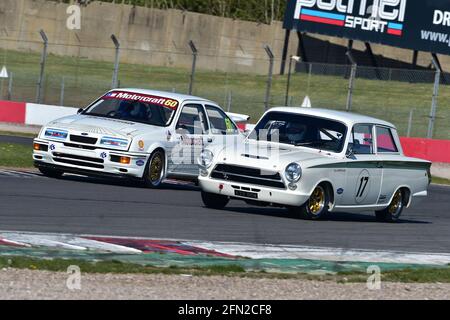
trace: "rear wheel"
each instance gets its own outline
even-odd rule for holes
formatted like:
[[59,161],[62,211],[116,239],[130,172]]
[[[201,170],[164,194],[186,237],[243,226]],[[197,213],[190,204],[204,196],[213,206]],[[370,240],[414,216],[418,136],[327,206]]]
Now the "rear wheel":
[[161,150],[157,150],[153,152],[148,162],[148,164],[144,173],[144,182],[147,187],[154,188],[158,188],[161,184],[164,177],[165,169],[165,159],[164,154]]
[[397,191],[396,192],[391,202],[387,208],[383,210],[375,212],[377,220],[383,222],[397,222],[399,219],[404,208],[405,198],[405,191],[404,193],[401,189]]
[[205,206],[209,208],[218,209],[222,209],[228,204],[229,200],[230,199],[226,196],[206,192],[202,191],[201,194],[202,200]]
[[62,177],[63,173],[62,171],[52,169],[42,168],[38,168],[38,169],[44,176],[52,178],[58,178]]
[[301,218],[309,220],[318,220],[324,217],[328,213],[329,207],[330,198],[328,189],[322,185],[318,185],[314,190],[307,202],[303,205],[299,207],[293,207],[289,208],[290,212]]

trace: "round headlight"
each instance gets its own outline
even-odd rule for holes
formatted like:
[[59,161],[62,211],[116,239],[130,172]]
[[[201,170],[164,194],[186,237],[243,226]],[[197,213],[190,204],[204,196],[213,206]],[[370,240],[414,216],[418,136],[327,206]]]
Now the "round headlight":
[[198,163],[201,167],[205,168],[209,168],[211,165],[213,161],[214,156],[212,152],[208,150],[203,150],[200,155],[198,159]]
[[300,165],[296,163],[292,163],[288,165],[285,170],[285,176],[288,181],[288,182],[293,183],[299,181],[302,175],[302,170]]

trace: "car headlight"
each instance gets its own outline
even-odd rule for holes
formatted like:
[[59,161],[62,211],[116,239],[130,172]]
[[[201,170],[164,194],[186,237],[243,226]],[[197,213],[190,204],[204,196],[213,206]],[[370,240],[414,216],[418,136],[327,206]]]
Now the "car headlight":
[[55,129],[46,129],[45,132],[45,137],[49,138],[66,139],[68,135],[68,131]]
[[127,147],[128,145],[128,140],[124,139],[108,137],[102,137],[100,143],[102,145],[117,147]]
[[201,167],[205,168],[209,168],[211,165],[213,161],[214,156],[212,152],[208,150],[203,150],[198,158],[198,163]]
[[288,165],[285,170],[285,176],[288,181],[288,182],[293,183],[298,182],[300,179],[302,175],[302,170],[300,165],[296,163],[292,163]]

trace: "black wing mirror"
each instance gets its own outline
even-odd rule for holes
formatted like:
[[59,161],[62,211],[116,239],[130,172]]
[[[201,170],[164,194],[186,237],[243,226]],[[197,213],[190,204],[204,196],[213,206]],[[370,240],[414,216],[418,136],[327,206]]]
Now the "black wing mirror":
[[77,110],[77,114],[81,114],[84,110],[85,109],[80,108]]

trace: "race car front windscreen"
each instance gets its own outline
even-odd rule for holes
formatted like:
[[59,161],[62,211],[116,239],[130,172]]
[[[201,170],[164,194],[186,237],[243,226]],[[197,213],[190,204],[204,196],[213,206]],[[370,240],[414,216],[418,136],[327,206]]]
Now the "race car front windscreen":
[[444,0],[302,0],[289,0],[284,21],[284,28],[368,42],[377,43],[408,49],[450,55],[450,0]]

